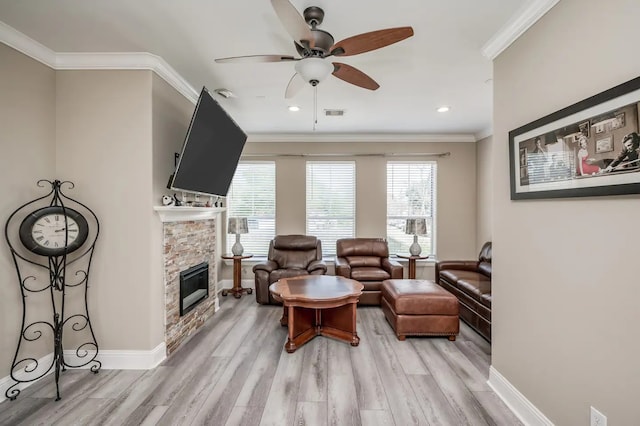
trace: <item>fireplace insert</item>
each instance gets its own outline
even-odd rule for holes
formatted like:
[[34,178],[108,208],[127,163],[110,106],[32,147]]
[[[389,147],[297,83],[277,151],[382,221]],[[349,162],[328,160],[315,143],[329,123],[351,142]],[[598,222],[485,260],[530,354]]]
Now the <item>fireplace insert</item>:
[[184,315],[194,308],[200,302],[208,297],[209,293],[209,284],[208,280],[209,274],[209,268],[208,263],[204,262],[181,272],[180,273],[180,316]]

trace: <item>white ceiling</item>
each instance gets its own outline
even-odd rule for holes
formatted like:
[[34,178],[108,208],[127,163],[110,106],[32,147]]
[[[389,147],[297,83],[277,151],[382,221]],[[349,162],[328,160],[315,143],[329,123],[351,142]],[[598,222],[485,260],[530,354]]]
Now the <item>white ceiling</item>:
[[[492,62],[483,53],[483,47],[502,30],[526,14],[536,0],[358,0],[340,1],[318,0],[290,0],[300,13],[308,6],[319,6],[325,10],[325,20],[319,28],[331,33],[336,41],[361,33],[398,26],[413,26],[414,37],[378,50],[338,59],[363,71],[380,84],[378,91],[362,89],[330,76],[317,87],[318,119],[315,134],[461,134],[483,136],[490,132],[492,117]],[[313,134],[313,89],[308,85],[290,101],[284,98],[285,88],[294,71],[294,62],[266,63],[217,64],[213,58],[261,54],[297,55],[292,40],[282,25],[268,0],[180,0],[107,0],[97,1],[75,0],[0,0],[0,21],[56,52],[148,52],[161,57],[198,92],[204,85],[211,91],[217,88],[229,88],[237,98],[216,98],[248,134]],[[345,109],[344,117],[324,117],[323,109]],[[451,106],[449,114],[435,112],[440,105]],[[286,109],[291,104],[299,105],[302,110],[294,114]]]

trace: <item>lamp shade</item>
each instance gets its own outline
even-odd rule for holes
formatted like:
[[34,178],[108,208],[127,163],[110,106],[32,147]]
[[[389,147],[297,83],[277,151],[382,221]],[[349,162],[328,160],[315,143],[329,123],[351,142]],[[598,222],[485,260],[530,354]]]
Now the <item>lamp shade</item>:
[[417,235],[427,235],[427,227],[425,218],[406,218],[405,232],[406,234]]
[[321,58],[315,57],[309,57],[296,62],[295,69],[302,77],[305,81],[315,86],[312,82],[318,83],[325,79],[334,70],[334,66],[329,62]]
[[246,217],[230,217],[228,220],[228,225],[227,234],[245,234],[249,232],[248,227],[248,222]]

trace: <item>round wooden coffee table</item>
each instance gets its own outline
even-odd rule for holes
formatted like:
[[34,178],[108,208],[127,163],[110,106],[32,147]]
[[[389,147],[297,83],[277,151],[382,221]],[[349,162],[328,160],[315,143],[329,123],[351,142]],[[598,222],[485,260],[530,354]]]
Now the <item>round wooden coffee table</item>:
[[363,289],[363,285],[357,281],[338,276],[312,275],[290,278],[284,278],[270,285],[269,290],[276,299],[283,302],[284,310],[281,325],[288,325],[288,339],[285,345],[285,349],[288,353],[292,353],[298,348],[316,336],[320,335],[330,337],[347,342],[356,347],[360,341],[356,329],[356,306]]

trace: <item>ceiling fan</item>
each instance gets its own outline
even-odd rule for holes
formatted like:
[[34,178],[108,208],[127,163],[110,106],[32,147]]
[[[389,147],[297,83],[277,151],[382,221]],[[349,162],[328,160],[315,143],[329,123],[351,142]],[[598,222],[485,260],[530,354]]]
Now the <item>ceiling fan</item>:
[[221,58],[214,60],[218,63],[273,62],[297,61],[295,68],[296,72],[290,80],[285,91],[285,98],[291,98],[308,83],[315,87],[320,82],[330,74],[344,81],[369,90],[375,90],[379,88],[379,84],[366,74],[352,66],[339,62],[329,62],[326,58],[333,56],[339,57],[354,55],[378,49],[403,40],[414,35],[412,27],[398,27],[369,32],[350,37],[335,43],[332,34],[317,28],[323,22],[324,12],[320,7],[312,6],[305,9],[302,16],[288,0],[271,0],[271,4],[287,32],[292,36],[297,51],[300,57],[285,55],[255,55]]

